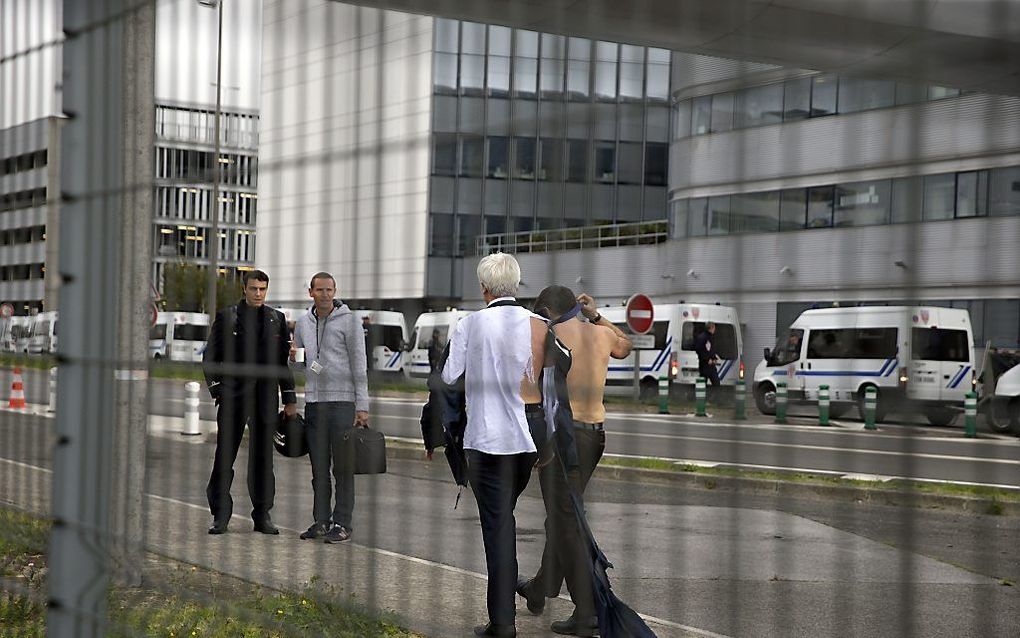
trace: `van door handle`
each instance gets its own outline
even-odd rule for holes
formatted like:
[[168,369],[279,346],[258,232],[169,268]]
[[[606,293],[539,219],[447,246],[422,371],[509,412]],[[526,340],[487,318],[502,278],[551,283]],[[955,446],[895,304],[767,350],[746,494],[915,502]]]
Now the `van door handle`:
[[950,375],[946,374],[945,376],[944,374],[944,379],[948,380],[950,377]]
[[810,362],[808,362],[808,368],[809,370],[812,369],[812,363]]

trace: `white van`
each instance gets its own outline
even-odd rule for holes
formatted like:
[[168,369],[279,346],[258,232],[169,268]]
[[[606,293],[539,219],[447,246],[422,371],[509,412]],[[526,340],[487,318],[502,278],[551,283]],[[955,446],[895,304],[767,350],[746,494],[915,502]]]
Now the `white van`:
[[[713,304],[682,303],[678,304],[654,304],[653,325],[647,336],[653,340],[652,348],[639,351],[640,383],[644,397],[656,393],[659,376],[667,376],[672,386],[689,386],[692,390],[699,373],[698,359],[694,347],[695,338],[705,329],[706,322],[714,322],[717,328],[712,341],[718,360],[717,366],[721,385],[733,386],[739,376],[742,363],[742,339],[736,308]],[[633,385],[635,351],[622,360],[610,359],[606,385]],[[622,306],[599,308],[600,314],[629,334],[630,330],[626,324],[626,308]]]
[[354,313],[362,322],[366,338],[366,350],[369,372],[398,373],[402,372],[405,355],[403,348],[407,340],[407,331],[406,322],[402,313],[393,311],[371,310],[355,310]]
[[149,355],[155,359],[166,359],[185,362],[200,362],[207,342],[209,330],[209,316],[204,313],[180,312],[159,312],[157,316],[156,324],[150,329]]
[[28,352],[28,345],[31,333],[33,318],[29,316],[13,316],[4,321],[4,328],[0,345],[3,351],[21,354]]
[[35,315],[32,322],[31,335],[28,341],[27,350],[29,354],[48,354],[56,352],[57,340],[57,331],[58,315],[57,311],[47,311]]
[[429,348],[434,338],[438,340],[440,348],[444,348],[457,323],[463,318],[469,315],[472,311],[456,310],[441,312],[429,312],[421,314],[417,319],[408,345],[409,349],[404,364],[405,375],[411,378],[426,379],[430,373],[429,356]]
[[935,307],[889,307],[830,308],[804,311],[778,340],[775,348],[765,350],[765,359],[757,366],[754,376],[754,394],[759,410],[769,415],[775,412],[775,390],[779,382],[787,383],[789,401],[816,401],[820,384],[829,385],[832,416],[846,413],[856,402],[863,419],[863,400],[867,387],[874,387],[878,394],[876,420],[882,420],[887,412],[907,404],[920,408],[933,425],[947,425],[955,419],[974,380],[974,351],[970,317],[966,310]]

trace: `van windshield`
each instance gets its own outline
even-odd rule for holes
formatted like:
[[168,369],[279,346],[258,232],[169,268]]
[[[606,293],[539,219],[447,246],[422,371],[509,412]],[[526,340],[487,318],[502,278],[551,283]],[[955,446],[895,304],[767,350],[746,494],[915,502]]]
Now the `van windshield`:
[[150,340],[161,340],[165,339],[166,335],[166,324],[158,324],[151,327],[150,330]]
[[403,338],[403,334],[400,326],[394,326],[374,324],[367,324],[366,329],[366,348],[368,352],[371,352],[375,346],[384,346],[392,351],[400,350]]
[[428,349],[433,339],[433,333],[435,333],[441,347],[445,347],[447,339],[448,330],[448,326],[444,325],[443,326],[423,327],[419,329],[419,333],[417,347],[419,349]]
[[174,324],[173,337],[175,340],[194,341],[206,341],[208,332],[208,326],[193,324]]
[[913,328],[912,333],[912,359],[918,360],[964,362],[969,361],[969,345],[967,332],[963,330],[932,328]]
[[775,347],[771,352],[767,365],[772,366],[784,366],[794,362],[800,358],[800,354],[804,333],[804,329],[791,329],[780,336]]
[[[725,323],[716,323],[716,332],[711,340],[713,349],[720,359],[731,360],[738,359],[738,349],[735,325]],[[688,321],[683,323],[681,331],[681,349],[685,351],[695,351],[695,341],[698,335],[705,331],[706,322],[696,321]]]

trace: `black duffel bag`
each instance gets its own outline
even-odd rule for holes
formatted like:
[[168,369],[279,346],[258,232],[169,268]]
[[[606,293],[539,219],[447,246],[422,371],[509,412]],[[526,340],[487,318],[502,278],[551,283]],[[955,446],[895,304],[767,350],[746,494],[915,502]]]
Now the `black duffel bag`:
[[308,448],[304,420],[300,414],[296,414],[292,417],[287,417],[284,412],[280,412],[274,436],[274,445],[277,451],[285,457],[295,458],[308,454]]
[[385,437],[381,432],[367,428],[355,427],[348,430],[344,435],[344,440],[347,450],[348,460],[353,463],[355,474],[381,474],[386,472],[386,460]]

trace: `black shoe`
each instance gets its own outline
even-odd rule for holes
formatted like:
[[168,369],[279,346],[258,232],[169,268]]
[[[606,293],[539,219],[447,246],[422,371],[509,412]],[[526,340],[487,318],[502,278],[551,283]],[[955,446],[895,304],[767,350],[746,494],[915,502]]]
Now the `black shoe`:
[[344,542],[351,538],[351,532],[346,527],[339,525],[335,525],[324,535],[324,543],[333,544]]
[[254,531],[260,533],[270,535],[278,535],[280,531],[272,522],[269,517],[254,521]]
[[223,534],[227,532],[228,525],[227,521],[214,520],[213,525],[208,528],[208,534],[213,535],[218,535]]
[[300,534],[300,539],[305,540],[318,539],[322,538],[327,534],[329,526],[325,524],[320,524],[316,523],[311,526],[305,531]]
[[576,611],[568,619],[561,621],[554,621],[550,626],[551,631],[558,634],[565,635],[571,635],[585,637],[592,637],[599,636],[597,617],[590,617],[587,623],[582,624],[577,620]]
[[479,636],[491,636],[507,638],[516,638],[516,629],[514,625],[497,625],[490,623],[489,624],[476,626],[474,629],[474,635]]
[[516,590],[517,594],[525,599],[529,611],[534,615],[539,615],[543,613],[546,601],[544,596],[536,597],[529,594],[532,580],[519,578],[517,584]]

